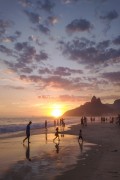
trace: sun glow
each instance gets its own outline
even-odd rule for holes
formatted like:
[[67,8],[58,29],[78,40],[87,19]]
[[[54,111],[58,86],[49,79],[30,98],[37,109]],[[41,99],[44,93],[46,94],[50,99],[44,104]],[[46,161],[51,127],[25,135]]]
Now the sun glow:
[[62,115],[61,106],[60,108],[57,104],[57,106],[54,106],[52,112],[51,111],[52,116],[56,117],[56,118],[61,116]]

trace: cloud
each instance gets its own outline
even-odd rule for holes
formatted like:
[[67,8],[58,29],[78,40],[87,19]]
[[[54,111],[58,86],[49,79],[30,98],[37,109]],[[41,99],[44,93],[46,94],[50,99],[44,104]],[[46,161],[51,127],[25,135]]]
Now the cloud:
[[21,86],[17,86],[7,85],[3,85],[2,87],[9,89],[22,90],[26,89],[25,88]]
[[81,82],[81,79],[79,78],[72,78],[66,79],[68,78],[58,76],[58,75],[45,77],[45,76],[32,75],[28,76],[24,75],[22,75],[21,74],[20,79],[23,80],[30,82],[35,83],[39,86],[39,89],[48,88],[46,87],[57,89],[61,89],[68,90],[69,88],[69,91],[76,90],[82,90],[87,88],[91,88],[91,84],[89,83]]
[[96,47],[97,49],[102,50],[103,50],[109,47],[110,43],[111,43],[110,40],[104,40],[106,41],[99,42]]
[[18,51],[20,51],[26,48],[27,48],[28,44],[27,42],[23,42],[21,43],[19,42],[15,44],[15,49]]
[[49,24],[53,25],[53,24],[57,23],[57,17],[53,16],[49,16],[45,23],[41,24],[43,23],[39,23],[42,21],[42,17],[37,13],[32,12],[24,11],[27,16],[28,16],[30,21],[34,24],[36,24],[36,28],[33,30],[37,30],[41,32],[46,35],[50,35],[50,29],[48,27]]
[[41,1],[43,0],[38,0],[37,2],[37,6],[41,8],[43,10],[49,13],[51,13],[54,7],[55,7],[55,3],[53,1],[47,0],[45,0]]
[[[92,4],[98,3],[102,5],[104,3],[110,0],[97,0],[97,3],[96,0],[84,0],[85,4],[86,2],[89,3],[94,3]],[[78,2],[83,2],[83,0],[60,0],[64,3],[67,4]]]
[[58,23],[58,17],[56,16],[49,16],[47,20],[47,22],[51,25],[56,25],[54,24]]
[[18,57],[17,60],[22,62],[25,63],[30,63],[35,62],[46,61],[48,59],[48,55],[45,51],[41,50],[38,54],[35,47],[30,45],[28,42],[19,42],[15,44],[15,50],[17,50]]
[[120,45],[120,36],[119,36],[113,40],[113,43],[116,45]]
[[74,102],[79,102],[88,100],[90,97],[88,96],[83,96],[71,95],[63,94],[65,95],[61,95],[57,98],[63,102],[69,102],[67,101]]
[[119,15],[116,10],[114,10],[109,12],[105,15],[101,15],[100,17],[101,21],[102,19],[106,26],[104,29],[104,33],[108,33],[106,32],[110,29],[111,25],[110,25],[113,20],[117,19]]
[[8,28],[12,27],[14,24],[12,21],[8,20],[6,20],[0,19],[0,36],[5,34]]
[[36,41],[37,39],[34,35],[30,35],[28,38],[29,41]]
[[25,11],[24,11],[27,16],[28,16],[30,21],[35,24],[39,24],[41,20],[41,18],[39,14],[31,12]]
[[101,99],[108,100],[113,100],[111,101],[115,100],[120,99],[120,96],[119,95],[115,95],[111,94],[112,95],[105,96],[101,96]]
[[37,62],[43,61],[48,59],[48,54],[43,51],[39,51],[41,52],[38,54],[36,54],[35,58]]
[[22,33],[19,31],[15,31],[15,35],[18,37],[20,37]]
[[55,75],[66,76],[68,76],[76,74],[81,74],[84,72],[81,70],[77,70],[65,67],[57,67],[55,71],[54,72]]
[[17,60],[22,62],[25,63],[31,63],[35,60],[36,52],[36,51],[35,47],[29,45],[25,43],[20,43],[18,44],[17,42],[16,46],[16,50],[21,51],[21,53],[19,53],[18,58]]
[[30,43],[33,42],[35,42],[37,45],[42,47],[46,45],[46,43],[44,42],[40,42],[40,39],[38,35],[38,37],[34,35],[30,35],[28,38],[28,41],[30,41]]
[[13,51],[12,50],[8,48],[3,45],[0,45],[0,52],[1,52],[7,55],[8,56],[12,56],[13,55]]
[[[86,65],[90,65],[94,67],[94,65],[98,65],[103,64],[110,61],[110,60],[115,59],[119,59],[120,55],[120,49],[111,48],[110,44],[111,45],[112,44],[111,41],[108,40],[96,43],[92,41],[88,40],[84,38],[78,38],[67,42],[61,41],[59,42],[60,46],[60,50],[62,51],[63,55],[68,57],[70,60],[75,61],[78,63],[81,63]],[[116,60],[114,63],[117,62]]]
[[66,31],[69,33],[82,32],[86,31],[90,31],[90,30],[93,26],[90,22],[85,19],[74,19],[71,23],[66,26]]
[[13,36],[10,36],[8,37],[3,37],[0,41],[3,42],[8,42],[6,43],[11,42],[17,41],[15,40],[17,39]]
[[14,63],[15,62],[4,61],[5,64],[13,71],[17,73],[19,73],[20,70],[26,68],[26,65],[24,63],[20,62]]
[[111,21],[117,18],[118,18],[119,15],[116,10],[114,10],[109,12],[105,15],[100,16],[100,18],[104,20]]
[[34,71],[35,67],[31,65],[28,66],[28,65],[22,62],[19,62],[21,61],[14,63],[16,62],[12,63],[14,62],[4,61],[5,64],[13,71],[18,74],[24,73],[27,74],[25,73],[30,74]]
[[[15,44],[15,49],[14,53],[16,54],[15,60],[11,62],[7,61],[9,60],[4,60],[4,62],[10,69],[19,74],[24,73],[28,73],[28,74],[32,73],[35,69],[39,68],[39,66],[40,65],[43,61],[47,61],[48,57],[48,54],[42,50],[39,52],[36,51],[36,48],[30,45],[26,42],[22,42],[22,43],[19,42]],[[3,46],[1,44],[0,48],[0,52],[1,51],[7,54],[8,55],[9,55],[13,56],[11,51]],[[38,61],[39,63],[40,64],[38,66]]]
[[38,25],[38,27],[39,31],[46,35],[49,35],[50,33],[50,29],[42,24]]
[[74,69],[73,69],[66,67],[58,67],[54,69],[53,68],[51,69],[47,68],[43,68],[39,69],[39,74],[47,74],[51,75],[64,76],[69,76],[77,74],[83,74],[83,71],[79,69],[80,70]]
[[65,94],[57,96],[45,95],[41,95],[37,97],[40,99],[48,100],[51,101],[49,100],[54,101],[56,101],[59,102],[57,101],[61,102],[59,101],[66,102],[82,102],[80,101],[84,102],[85,101],[86,102],[89,98],[90,100],[90,96],[82,96],[72,95]]
[[47,60],[48,58],[48,54],[41,50],[38,54],[37,52],[35,48],[36,47],[34,47],[30,45],[26,42],[21,43],[19,42],[15,44],[15,48],[18,52],[22,52],[20,53],[19,54],[18,61],[20,61],[24,63],[32,63],[34,61],[38,62]]
[[40,74],[45,74],[43,75],[48,74],[52,74],[52,70],[48,68],[42,68],[38,70],[39,75]]
[[13,34],[14,35],[8,36],[6,33],[0,37],[0,42],[10,43],[13,42],[17,41],[17,39],[21,36],[21,32],[17,31]]
[[21,70],[22,73],[27,73],[28,74],[33,72],[33,69],[29,67],[23,67]]
[[24,7],[31,7],[32,6],[32,2],[29,0],[18,0],[19,3]]
[[116,83],[120,82],[120,71],[116,72],[110,72],[104,73],[103,72],[102,77],[107,79],[111,82],[114,83],[118,82]]
[[3,42],[8,42],[6,43],[10,42],[14,42],[18,39],[17,38],[16,36],[6,36],[8,37],[4,37],[0,40]]
[[63,3],[66,4],[74,3],[80,0],[62,0]]

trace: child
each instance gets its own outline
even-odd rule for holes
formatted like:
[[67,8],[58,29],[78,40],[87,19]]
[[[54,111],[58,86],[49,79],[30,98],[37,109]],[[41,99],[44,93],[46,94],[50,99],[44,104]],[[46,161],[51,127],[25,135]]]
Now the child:
[[55,139],[54,137],[53,142],[57,137],[60,142],[59,135],[59,131],[57,130],[59,130],[57,126],[55,134]]

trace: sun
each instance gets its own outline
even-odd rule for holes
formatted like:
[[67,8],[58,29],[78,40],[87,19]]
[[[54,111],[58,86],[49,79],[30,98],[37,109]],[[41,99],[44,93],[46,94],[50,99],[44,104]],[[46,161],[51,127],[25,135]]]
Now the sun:
[[54,110],[53,108],[52,115],[52,116],[56,117],[56,118],[61,116],[62,114],[61,110],[59,108],[55,108]]

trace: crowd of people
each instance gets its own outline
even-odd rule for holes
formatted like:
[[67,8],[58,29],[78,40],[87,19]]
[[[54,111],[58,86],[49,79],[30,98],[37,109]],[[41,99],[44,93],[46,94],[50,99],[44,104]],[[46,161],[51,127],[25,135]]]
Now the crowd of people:
[[[65,119],[61,118],[57,120],[54,120],[54,127],[56,128],[55,137],[53,140],[53,141],[58,138],[58,140],[60,140],[59,135],[60,132],[58,126],[60,126],[62,128],[61,131],[64,132],[65,124],[64,120]],[[110,118],[106,117],[101,117],[101,123],[104,123],[109,121],[110,123],[114,123],[120,125],[120,115],[119,113],[117,117],[108,117]],[[31,121],[27,124],[26,129],[26,136],[23,140],[23,145],[25,141],[28,140],[28,143],[30,143],[30,126],[32,123]],[[82,117],[81,117],[80,121],[81,127],[87,126],[87,120],[88,120],[86,116]],[[80,128],[79,137],[78,139],[80,140],[80,138],[83,142],[82,131]],[[90,117],[90,121],[93,122],[95,122],[95,117]],[[45,120],[45,128],[47,131],[47,120]]]

